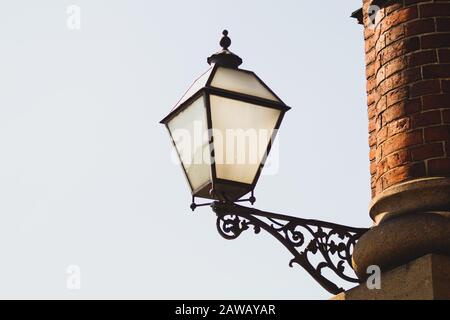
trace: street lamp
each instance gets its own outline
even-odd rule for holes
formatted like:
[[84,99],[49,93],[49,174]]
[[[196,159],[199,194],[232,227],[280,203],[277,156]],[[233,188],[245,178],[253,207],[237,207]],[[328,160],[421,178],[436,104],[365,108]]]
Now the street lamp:
[[228,50],[231,41],[225,29],[221,42],[222,50],[208,58],[208,62],[211,66],[189,89],[168,116],[161,121],[169,131],[181,162],[193,196],[197,197],[234,202],[254,189],[276,133],[284,114],[289,108],[254,72],[237,68],[243,60]]
[[[252,204],[256,201],[253,192],[285,113],[290,109],[254,72],[241,69],[242,59],[230,51],[231,40],[226,29],[220,42],[222,50],[210,56],[207,60],[211,67],[195,81],[172,110],[161,122],[168,130],[191,190],[192,198],[191,210],[195,210],[199,206],[210,205],[217,216],[217,227],[220,234],[227,239],[235,239],[252,225],[256,233],[262,230],[269,232],[287,248],[294,256],[290,264],[297,263],[307,270],[325,289],[335,294],[343,291],[325,276],[321,271],[328,269],[345,280],[352,282],[360,281],[347,271],[351,268],[351,254],[356,241],[367,229],[349,227],[321,221],[304,219],[266,212],[238,205],[235,203],[248,201]],[[196,197],[214,200],[213,202],[200,204],[195,203]],[[317,262],[312,256],[320,257],[321,261]],[[249,198],[242,198],[248,194]]]

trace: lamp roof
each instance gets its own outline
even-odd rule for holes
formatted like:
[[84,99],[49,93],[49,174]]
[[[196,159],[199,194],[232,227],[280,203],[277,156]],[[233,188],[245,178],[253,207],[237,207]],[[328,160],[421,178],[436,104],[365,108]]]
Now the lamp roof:
[[219,66],[236,69],[243,63],[242,59],[228,49],[231,44],[231,40],[228,36],[228,31],[224,29],[222,38],[220,43],[222,50],[210,56],[207,60],[208,64],[213,65],[213,64]]

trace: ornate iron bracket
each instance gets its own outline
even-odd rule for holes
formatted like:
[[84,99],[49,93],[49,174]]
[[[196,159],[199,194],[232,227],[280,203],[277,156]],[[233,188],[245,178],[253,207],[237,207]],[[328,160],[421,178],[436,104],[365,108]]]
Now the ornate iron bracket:
[[[291,252],[294,257],[289,264],[292,268],[294,262],[302,267],[324,288],[332,294],[337,294],[344,291],[323,274],[324,269],[328,269],[328,274],[332,273],[349,282],[360,283],[353,271],[351,261],[353,248],[357,241],[368,229],[350,227],[322,221],[305,219],[261,211],[256,209],[242,206],[236,204],[215,201],[210,205],[217,216],[217,229],[221,236],[229,240],[238,238],[242,232],[252,227],[257,235],[263,229],[276,238]],[[315,263],[311,261],[320,261]]]

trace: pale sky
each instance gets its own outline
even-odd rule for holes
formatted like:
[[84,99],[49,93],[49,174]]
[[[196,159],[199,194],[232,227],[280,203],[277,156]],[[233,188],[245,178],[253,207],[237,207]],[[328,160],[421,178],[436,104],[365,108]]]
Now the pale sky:
[[[277,174],[262,176],[256,188],[257,209],[363,227],[369,226],[368,205],[370,197],[363,38],[362,27],[348,16],[361,6],[361,0],[334,1],[272,0],[223,1],[199,0],[184,1],[17,0],[1,2],[0,18],[0,298],[62,298],[213,299],[326,299],[331,296],[299,267],[289,268],[290,253],[267,234],[256,235],[249,231],[234,241],[223,240],[216,231],[214,215],[208,207],[190,213],[190,194],[180,168],[171,162],[171,144],[166,130],[158,123],[170,110],[193,80],[208,68],[206,58],[218,49],[222,29],[228,29],[233,43],[230,49],[244,59],[243,68],[255,71],[292,109],[287,113],[280,131],[280,166]],[[70,30],[67,26],[67,8],[70,4],[81,8],[80,30]],[[67,289],[67,268],[71,265],[79,266],[81,273],[80,290]]]

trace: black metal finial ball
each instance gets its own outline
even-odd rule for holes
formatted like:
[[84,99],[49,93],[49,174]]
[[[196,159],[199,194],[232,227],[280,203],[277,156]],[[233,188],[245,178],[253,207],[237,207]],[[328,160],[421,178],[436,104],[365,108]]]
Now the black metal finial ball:
[[242,64],[242,60],[240,57],[228,50],[231,44],[231,40],[228,36],[228,30],[223,30],[222,34],[223,36],[221,40],[220,39],[220,44],[222,48],[219,52],[215,53],[209,57],[208,57],[207,61],[209,65],[214,65],[223,67],[236,69]]
[[223,30],[222,35],[223,33],[223,36],[220,42],[221,47],[225,50],[226,50],[230,47],[231,43],[231,39],[228,36],[228,32],[227,30]]

